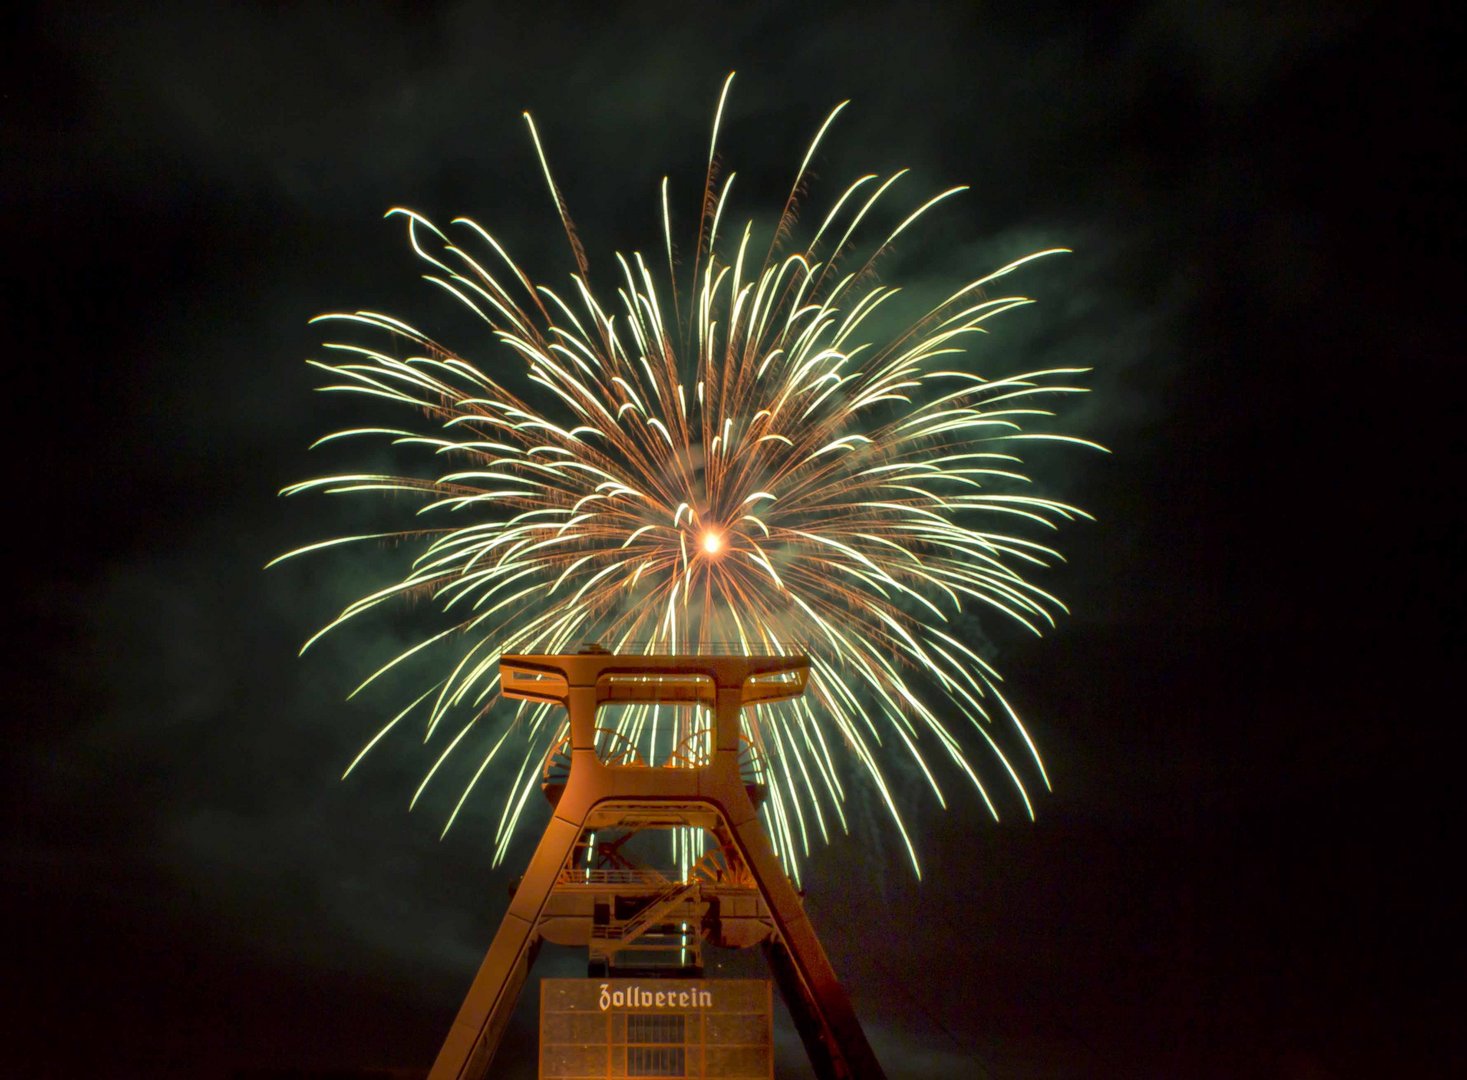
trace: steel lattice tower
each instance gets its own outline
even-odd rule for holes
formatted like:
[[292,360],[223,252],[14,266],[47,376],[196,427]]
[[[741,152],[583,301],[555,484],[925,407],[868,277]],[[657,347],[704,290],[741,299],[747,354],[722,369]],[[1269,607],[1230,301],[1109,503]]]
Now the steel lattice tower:
[[[486,1075],[542,941],[588,947],[592,969],[605,971],[663,947],[656,934],[667,926],[683,927],[682,949],[692,948],[697,969],[702,941],[731,946],[760,945],[820,1077],[884,1080],[884,1075],[756,811],[763,788],[749,772],[751,748],[739,729],[742,708],[799,697],[808,685],[809,659],[802,655],[614,655],[593,646],[578,654],[505,656],[501,660],[501,685],[505,697],[565,707],[569,734],[547,756],[542,785],[555,810],[434,1064],[429,1080],[480,1080]],[[648,765],[634,752],[598,751],[598,710],[612,704],[674,704],[711,715],[710,725],[686,738],[662,766]],[[587,838],[610,830],[700,828],[713,838],[714,850],[680,881],[625,868],[592,866],[598,854]],[[620,919],[608,896],[628,901],[635,913]]]

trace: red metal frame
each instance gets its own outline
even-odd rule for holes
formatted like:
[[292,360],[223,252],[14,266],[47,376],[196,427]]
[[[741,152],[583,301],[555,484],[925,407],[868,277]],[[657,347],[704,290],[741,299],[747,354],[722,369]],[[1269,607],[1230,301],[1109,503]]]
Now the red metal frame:
[[[628,810],[672,803],[702,811],[726,858],[746,866],[768,910],[776,934],[764,949],[815,1067],[822,1077],[884,1080],[884,1075],[807,916],[797,892],[780,865],[740,773],[740,711],[744,706],[798,697],[808,682],[808,658],[797,654],[758,656],[625,656],[593,651],[579,654],[506,656],[501,659],[501,684],[507,697],[565,706],[570,722],[570,771],[536,851],[440,1051],[428,1080],[482,1080],[486,1075],[540,945],[539,923],[568,859],[587,830],[624,818]],[[603,763],[595,749],[596,712],[605,702],[700,702],[712,708],[714,749],[709,762],[693,768],[661,768]]]

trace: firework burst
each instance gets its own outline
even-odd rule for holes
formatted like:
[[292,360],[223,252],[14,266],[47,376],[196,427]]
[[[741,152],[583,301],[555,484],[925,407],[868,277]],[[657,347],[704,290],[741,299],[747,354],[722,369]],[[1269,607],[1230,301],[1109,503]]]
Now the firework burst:
[[[799,649],[812,661],[808,698],[747,712],[744,728],[766,769],[770,831],[792,874],[813,839],[844,828],[853,772],[884,804],[917,867],[917,854],[885,774],[894,752],[914,761],[940,804],[944,794],[928,758],[946,759],[997,815],[986,776],[1005,778],[1033,816],[1026,782],[1049,783],[1035,747],[1000,690],[998,674],[953,624],[960,613],[997,615],[1039,632],[1064,606],[1025,575],[1059,557],[1027,535],[1083,512],[1029,491],[1022,453],[1034,439],[1095,445],[1047,430],[1043,398],[1078,392],[1070,367],[992,378],[964,369],[963,353],[992,318],[1029,300],[990,294],[992,284],[1042,251],[965,284],[900,333],[876,336],[869,329],[898,290],[877,280],[874,263],[918,218],[962,188],[928,198],[875,244],[862,231],[901,175],[861,177],[843,191],[800,249],[789,254],[797,201],[816,150],[842,104],[829,115],[809,147],[763,257],[755,252],[752,223],[719,246],[733,176],[718,182],[715,150],[728,82],[716,112],[689,286],[679,293],[666,179],[660,195],[666,270],[655,274],[641,255],[618,256],[614,297],[593,294],[582,250],[529,115],[525,118],[578,269],[564,294],[533,282],[489,232],[463,218],[444,231],[416,212],[396,209],[429,280],[467,307],[524,369],[505,382],[399,319],[369,311],[321,316],[355,340],[327,343],[326,389],[390,403],[400,423],[339,431],[321,440],[380,439],[443,464],[428,476],[353,473],[305,480],[284,492],[398,492],[420,502],[408,527],[311,544],[282,558],[356,542],[399,539],[410,557],[402,577],[358,599],[310,640],[396,600],[430,597],[444,622],[361,684],[428,650],[445,649],[440,680],[387,724],[361,754],[415,713],[444,748],[413,801],[456,750],[478,758],[448,825],[496,756],[514,746],[521,762],[498,825],[496,858],[501,858],[562,719],[544,708],[498,706],[498,655],[571,651],[586,640],[632,652]],[[617,718],[619,736],[653,758],[697,722],[649,705]]]

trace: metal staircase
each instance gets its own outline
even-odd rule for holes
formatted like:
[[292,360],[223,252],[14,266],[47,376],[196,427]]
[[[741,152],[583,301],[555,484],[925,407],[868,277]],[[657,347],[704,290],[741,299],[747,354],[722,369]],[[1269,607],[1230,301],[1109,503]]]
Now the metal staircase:
[[700,890],[702,883],[696,882],[675,882],[650,902],[629,920],[621,925],[620,932],[615,935],[624,946],[633,943],[658,923],[664,913]]

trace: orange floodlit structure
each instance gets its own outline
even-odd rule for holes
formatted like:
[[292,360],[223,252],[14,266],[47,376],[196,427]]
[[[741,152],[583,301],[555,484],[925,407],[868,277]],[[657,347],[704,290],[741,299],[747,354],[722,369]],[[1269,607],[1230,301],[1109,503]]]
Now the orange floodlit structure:
[[[781,866],[756,810],[763,791],[755,750],[741,733],[742,708],[799,697],[808,685],[809,663],[804,655],[615,655],[593,646],[578,654],[505,656],[501,660],[501,685],[505,697],[566,707],[569,733],[548,755],[541,785],[555,810],[434,1064],[429,1080],[480,1080],[485,1077],[542,942],[587,947],[592,975],[701,973],[701,946],[762,947],[818,1076],[884,1080],[883,1072],[803,908],[801,897]],[[710,724],[687,732],[663,764],[654,766],[596,722],[603,706],[647,704],[683,706],[712,718]],[[709,853],[683,874],[670,877],[620,858],[614,844],[595,845],[594,837],[681,828],[700,829],[713,839]]]

